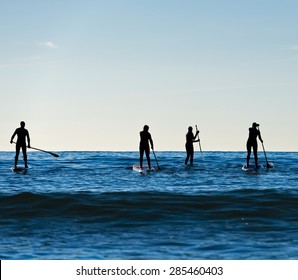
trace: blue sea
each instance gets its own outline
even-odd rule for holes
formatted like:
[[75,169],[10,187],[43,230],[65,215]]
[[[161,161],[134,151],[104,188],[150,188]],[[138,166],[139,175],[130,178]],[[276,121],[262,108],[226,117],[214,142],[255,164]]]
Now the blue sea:
[[[0,152],[0,259],[98,259],[160,260],[179,259],[233,260],[264,259],[298,259],[298,152],[267,152],[268,161],[274,163],[274,168],[270,169],[262,168],[257,171],[243,171],[241,167],[245,164],[246,152],[204,152],[204,159],[200,152],[195,152],[195,166],[184,166],[185,152],[155,152],[161,170],[145,174],[141,174],[132,170],[132,165],[138,162],[138,152],[58,152],[59,158],[40,152],[32,152],[28,154],[28,163],[30,168],[26,171],[17,173],[10,170],[14,160],[14,152]],[[266,165],[264,157],[260,150],[259,154],[260,164]],[[152,165],[157,166],[153,154],[151,154]],[[24,163],[21,156],[19,164]]]

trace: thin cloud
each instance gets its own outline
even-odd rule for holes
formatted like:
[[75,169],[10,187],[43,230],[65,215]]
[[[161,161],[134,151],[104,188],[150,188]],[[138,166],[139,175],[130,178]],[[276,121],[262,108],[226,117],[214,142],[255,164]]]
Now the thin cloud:
[[46,41],[48,42],[42,42],[37,45],[40,47],[50,49],[54,49],[58,48],[58,46],[52,42],[50,41]]

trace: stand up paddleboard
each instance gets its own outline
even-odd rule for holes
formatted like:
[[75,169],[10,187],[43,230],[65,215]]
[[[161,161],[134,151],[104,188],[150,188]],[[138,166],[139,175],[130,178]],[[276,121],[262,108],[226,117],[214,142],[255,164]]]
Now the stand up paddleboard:
[[243,165],[245,166],[242,166],[242,170],[245,171],[257,171],[264,168],[262,165],[258,165],[257,169],[255,165],[249,165],[247,168],[247,165]]
[[29,169],[27,168],[18,166],[16,167],[12,166],[14,167],[11,167],[11,171],[18,173],[25,172]]
[[141,169],[139,164],[134,164],[132,168],[133,168],[134,171],[141,173],[146,173],[151,172],[156,170],[152,168],[150,170],[148,166],[149,165],[143,165],[143,168]]

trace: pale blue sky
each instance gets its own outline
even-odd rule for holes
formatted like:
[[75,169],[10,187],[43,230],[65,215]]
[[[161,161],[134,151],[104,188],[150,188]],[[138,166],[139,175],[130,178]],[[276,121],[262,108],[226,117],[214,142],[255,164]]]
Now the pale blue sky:
[[33,0],[0,0],[0,89],[1,99],[0,150],[12,150],[9,139],[21,120],[25,121],[31,135],[31,146],[52,150],[138,150],[139,131],[148,123],[157,150],[184,150],[185,136],[188,126],[198,124],[203,150],[244,150],[249,128],[254,121],[259,122],[266,150],[298,151],[298,80],[298,0],[252,0],[248,1],[234,0],[157,0],[144,1],[96,0],[76,1],[51,0],[47,1]]

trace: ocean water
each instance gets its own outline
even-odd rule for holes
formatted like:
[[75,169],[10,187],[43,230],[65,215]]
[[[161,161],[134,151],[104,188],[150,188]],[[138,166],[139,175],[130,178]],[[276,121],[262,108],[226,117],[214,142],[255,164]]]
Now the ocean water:
[[[132,170],[132,165],[138,162],[138,152],[58,152],[59,158],[40,152],[31,152],[28,156],[29,169],[25,172],[16,173],[9,170],[13,163],[14,152],[0,152],[0,259],[186,259],[234,259],[238,260],[257,259],[298,259],[298,153],[284,152],[267,152],[268,160],[274,163],[274,169],[261,168],[258,172],[241,170],[246,158],[246,152],[204,152],[204,160],[199,152],[195,152],[195,166],[184,166],[185,152],[155,152],[161,170],[143,175]],[[265,165],[263,153],[259,152],[260,163]],[[152,153],[152,166],[156,164]]]

